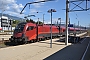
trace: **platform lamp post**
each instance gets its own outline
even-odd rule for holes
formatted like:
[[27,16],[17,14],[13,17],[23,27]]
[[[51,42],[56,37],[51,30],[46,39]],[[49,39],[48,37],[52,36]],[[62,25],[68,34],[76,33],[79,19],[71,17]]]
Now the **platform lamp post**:
[[65,41],[65,45],[68,45],[68,18],[69,14],[68,16],[69,12],[69,0],[66,0],[66,32],[65,39],[66,37]]
[[43,25],[44,23],[44,15],[46,14],[43,14]]
[[39,24],[39,17],[38,19],[38,26]]
[[[60,36],[61,28],[61,18],[58,18],[58,20],[60,20],[59,30],[59,34]],[[59,39],[60,41],[60,38]]]
[[61,28],[60,30],[61,26],[61,18],[58,18],[59,21],[60,19],[59,31],[59,35],[61,30]]
[[[39,17],[37,23],[39,26]],[[36,12],[37,14],[41,12]]]
[[[46,14],[43,14],[43,25],[44,23],[44,15]],[[39,13],[43,13],[41,12],[36,12]],[[39,18],[38,19],[39,21]]]
[[51,33],[51,37],[50,48],[52,48],[52,12],[56,12],[56,10],[55,9],[52,9],[48,10],[48,13],[51,13],[51,28],[50,29]]
[[[76,18],[78,21],[78,28],[81,28],[79,26],[79,22],[78,18]],[[78,17],[77,13],[76,16]]]

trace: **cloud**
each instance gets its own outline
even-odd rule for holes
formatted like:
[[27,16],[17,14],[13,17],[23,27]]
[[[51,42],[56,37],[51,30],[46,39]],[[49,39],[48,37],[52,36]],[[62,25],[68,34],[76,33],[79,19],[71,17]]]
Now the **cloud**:
[[39,3],[35,3],[37,4],[33,4],[34,7],[39,8],[45,4]]
[[12,11],[20,13],[18,12],[22,11],[19,9],[24,7],[23,6],[22,4],[12,4],[11,9],[12,7]]
[[13,15],[13,14],[17,16],[18,16],[18,15],[23,7],[25,7],[21,4],[17,4],[17,1],[15,0],[0,0],[0,11],[4,11],[8,13],[6,14],[10,14]]
[[14,4],[15,4],[16,1],[14,0],[0,0],[0,10],[5,10],[10,8],[9,5]]
[[[47,2],[43,2],[39,3],[32,4],[35,8],[39,8],[43,6],[45,6],[43,5]],[[44,0],[32,0],[35,2],[42,1],[46,1]],[[58,2],[60,0],[55,0],[55,2]]]
[[39,12],[35,9],[30,9],[30,13],[34,13]]
[[26,15],[18,13],[10,11],[7,11],[9,15],[21,17],[24,17]]
[[57,3],[59,0],[56,0]]
[[49,21],[45,21],[44,24],[51,24],[51,22]]
[[37,9],[30,9],[29,15],[30,14],[37,14],[37,12],[41,13],[43,12]]
[[[53,18],[52,20],[52,24],[57,24],[57,20],[59,25],[60,24],[60,20],[59,22],[58,18]],[[45,20],[45,24],[51,24],[51,19],[49,20]],[[63,20],[61,20],[61,23],[64,24],[66,22]]]
[[[45,2],[40,2],[42,3],[37,3],[33,4],[34,7],[39,8],[44,5]],[[34,0],[34,2],[43,1],[45,0]]]

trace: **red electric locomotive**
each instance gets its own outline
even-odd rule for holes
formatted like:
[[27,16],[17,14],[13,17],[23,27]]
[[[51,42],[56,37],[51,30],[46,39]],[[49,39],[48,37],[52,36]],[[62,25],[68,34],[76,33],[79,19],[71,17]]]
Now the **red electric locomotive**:
[[[29,41],[33,41],[33,42],[40,39],[50,37],[51,36],[50,33],[51,33],[50,28],[51,26],[49,25],[42,25],[34,24],[29,22],[25,23],[27,22],[22,22],[20,23],[16,26],[16,27],[14,31],[13,36],[10,37],[12,38],[8,39],[12,42],[24,42],[24,43]],[[60,28],[56,26],[52,26],[52,31],[52,36],[58,36],[60,32],[62,32],[66,30],[64,29],[60,29]]]

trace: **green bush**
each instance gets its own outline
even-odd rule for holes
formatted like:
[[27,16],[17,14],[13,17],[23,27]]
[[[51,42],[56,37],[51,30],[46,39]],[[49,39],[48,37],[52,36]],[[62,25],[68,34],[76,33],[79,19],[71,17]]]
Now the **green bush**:
[[[4,32],[12,32],[9,30],[4,30]],[[13,30],[12,31],[13,33]]]

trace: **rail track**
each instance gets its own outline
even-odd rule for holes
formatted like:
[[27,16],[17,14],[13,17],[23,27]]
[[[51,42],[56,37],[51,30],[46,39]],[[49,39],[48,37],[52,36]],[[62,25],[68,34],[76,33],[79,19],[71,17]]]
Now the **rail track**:
[[[18,45],[23,45],[23,43],[15,44],[15,43],[9,41],[9,40],[0,40],[0,48],[10,47],[10,46],[18,46]],[[65,37],[58,37],[58,39],[60,39],[59,41],[61,42],[65,42]],[[30,41],[30,42],[28,42],[27,44],[30,44],[33,43],[33,42]],[[50,39],[40,40],[41,41],[49,40]],[[57,39],[57,38],[53,38],[53,39]],[[73,43],[73,42],[69,42],[69,43]],[[81,41],[81,40],[80,41]],[[35,42],[34,43],[35,43]]]

